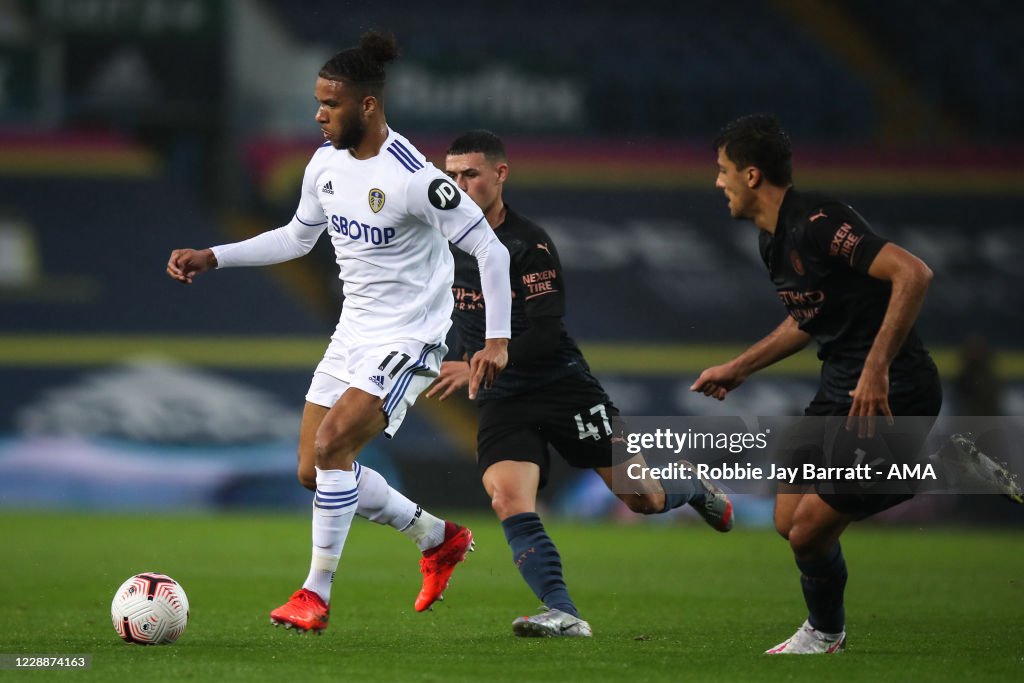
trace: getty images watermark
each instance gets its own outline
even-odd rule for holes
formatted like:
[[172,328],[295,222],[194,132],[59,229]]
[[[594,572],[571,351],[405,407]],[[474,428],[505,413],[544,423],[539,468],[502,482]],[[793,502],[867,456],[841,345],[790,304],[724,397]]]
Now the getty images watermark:
[[[1024,417],[882,417],[861,421],[838,417],[667,417],[617,417],[610,423],[615,459],[613,491],[626,494],[660,487],[669,492],[685,491],[693,478],[708,478],[732,492],[770,494],[782,487],[811,487],[818,492],[860,494],[927,493],[1020,494],[1017,474],[1024,474],[1024,457],[1017,445],[1024,443]],[[593,438],[594,432],[581,430],[581,438]]]

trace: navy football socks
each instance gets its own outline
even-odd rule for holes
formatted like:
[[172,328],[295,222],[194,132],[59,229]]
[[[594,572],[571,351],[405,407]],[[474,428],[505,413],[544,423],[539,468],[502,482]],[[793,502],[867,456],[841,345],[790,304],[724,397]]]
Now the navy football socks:
[[670,486],[673,491],[665,490],[665,505],[661,512],[663,513],[689,503],[699,506],[704,504],[704,490],[698,479],[694,478],[689,480],[681,479],[671,481]]
[[501,522],[508,543],[512,551],[513,559],[519,572],[535,594],[548,608],[554,608],[578,617],[579,613],[570,597],[563,577],[560,556],[553,542],[547,534],[538,515],[532,511],[511,516]]
[[806,604],[808,608],[810,625],[817,630],[826,633],[841,633],[845,627],[844,591],[848,575],[845,560],[842,553],[841,545],[837,542],[833,549],[823,558],[810,561],[797,560],[796,564],[801,572],[800,580]]

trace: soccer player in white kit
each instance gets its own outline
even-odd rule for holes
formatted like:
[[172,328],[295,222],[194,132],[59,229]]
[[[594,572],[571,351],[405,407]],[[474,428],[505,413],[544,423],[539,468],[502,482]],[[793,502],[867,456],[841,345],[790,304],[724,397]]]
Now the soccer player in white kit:
[[326,141],[314,154],[305,171],[298,209],[289,224],[244,241],[201,250],[173,250],[166,269],[171,278],[190,284],[196,275],[212,268],[269,265],[306,255],[326,229],[334,246],[346,297],[339,322],[307,393],[300,434],[299,479],[315,491],[313,510],[313,550],[309,577],[288,602],[271,612],[271,622],[304,631],[321,631],[327,627],[331,586],[354,514],[403,530],[422,550],[423,587],[414,606],[421,612],[441,597],[453,569],[473,546],[470,530],[432,516],[389,486],[380,474],[355,462],[360,449],[381,431],[392,438],[415,399],[438,375],[452,312],[453,261],[448,241],[476,257],[488,306],[486,344],[471,360],[470,397],[493,380],[506,365],[511,303],[508,250],[496,239],[480,209],[406,139],[387,126],[383,107],[384,65],[399,56],[394,38],[370,31],[362,36],[359,46],[340,51],[323,66],[316,81],[317,119]]

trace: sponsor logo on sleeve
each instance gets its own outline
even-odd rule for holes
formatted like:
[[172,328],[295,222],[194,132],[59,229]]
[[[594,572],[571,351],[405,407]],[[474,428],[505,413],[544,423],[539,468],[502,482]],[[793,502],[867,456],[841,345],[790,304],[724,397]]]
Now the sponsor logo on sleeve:
[[432,206],[440,210],[449,210],[458,206],[461,201],[461,195],[457,188],[449,181],[445,179],[439,178],[431,182],[428,189],[428,198]]
[[852,267],[854,259],[854,253],[858,244],[864,236],[855,234],[850,224],[844,222],[835,233],[831,242],[829,252],[830,256],[846,259]]
[[527,291],[527,300],[539,296],[559,291],[556,287],[557,271],[553,269],[546,270],[522,275],[522,282]]

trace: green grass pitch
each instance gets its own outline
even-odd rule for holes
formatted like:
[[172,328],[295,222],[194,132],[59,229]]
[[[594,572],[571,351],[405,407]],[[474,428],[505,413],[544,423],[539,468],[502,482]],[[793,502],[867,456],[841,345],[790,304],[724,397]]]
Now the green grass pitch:
[[[521,681],[544,680],[591,681],[950,680],[1022,680],[1024,673],[1024,537],[1018,532],[854,526],[843,539],[851,575],[847,593],[849,648],[842,656],[771,658],[760,653],[792,633],[805,617],[795,568],[786,545],[768,530],[737,530],[725,536],[688,524],[618,526],[551,522],[547,527],[561,550],[571,593],[596,633],[591,640],[516,639],[510,632],[512,618],[535,611],[539,604],[516,574],[497,521],[487,517],[471,517],[478,549],[456,572],[445,602],[420,615],[411,606],[419,587],[418,556],[410,542],[393,530],[356,520],[335,585],[331,626],[323,636],[301,636],[270,626],[267,614],[301,584],[309,564],[309,519],[303,515],[197,515],[136,517],[25,512],[0,514],[3,542],[0,582],[0,654],[92,654],[92,670],[56,673],[0,672],[3,680],[26,680],[37,676],[114,681]],[[128,575],[158,570],[179,580],[191,602],[191,624],[174,646],[144,647],[122,644],[109,621],[109,604],[115,589]]]

